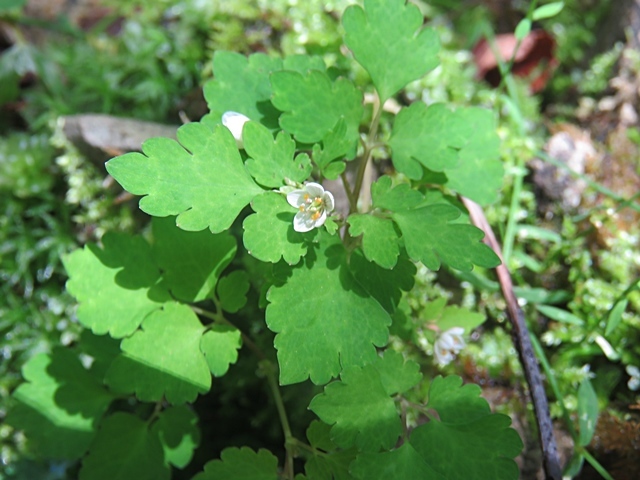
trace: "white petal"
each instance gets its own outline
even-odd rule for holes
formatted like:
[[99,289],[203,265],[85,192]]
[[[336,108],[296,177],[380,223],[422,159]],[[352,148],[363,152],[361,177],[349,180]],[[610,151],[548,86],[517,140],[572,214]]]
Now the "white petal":
[[335,207],[335,203],[333,195],[329,191],[325,191],[323,197],[323,201],[326,212],[329,213],[333,211]]
[[297,189],[287,194],[286,198],[288,203],[292,206],[297,208],[305,203],[304,198],[308,193],[304,190]]
[[449,329],[445,332],[447,333],[458,336],[462,336],[460,335],[464,334],[464,328],[460,327],[453,327]]
[[442,366],[449,364],[455,357],[453,353],[450,350],[439,348],[437,341],[434,347],[434,352],[437,362]]
[[321,215],[318,219],[314,221],[314,227],[318,227],[322,226],[325,222],[327,218],[327,215],[325,210],[323,210]]
[[226,111],[222,116],[222,124],[230,130],[236,141],[238,148],[243,148],[243,144],[242,135],[244,124],[250,120],[248,117],[240,113],[232,111]]
[[303,233],[311,230],[315,227],[315,222],[311,219],[311,215],[307,212],[299,212],[295,215],[293,223],[295,231]]
[[310,196],[314,198],[318,197],[322,198],[325,192],[324,188],[319,184],[314,182],[310,182],[305,184],[304,189]]

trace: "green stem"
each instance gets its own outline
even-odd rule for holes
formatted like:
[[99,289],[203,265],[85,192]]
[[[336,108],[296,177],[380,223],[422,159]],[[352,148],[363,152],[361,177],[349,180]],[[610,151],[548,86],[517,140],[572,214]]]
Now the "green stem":
[[613,478],[601,464],[588,452],[586,448],[581,447],[579,450],[589,464],[606,480],[614,480]]
[[364,151],[356,174],[355,185],[352,192],[356,205],[352,205],[351,213],[357,212],[357,202],[360,197],[360,195],[367,166],[372,157],[374,147],[375,149],[377,133],[382,112],[382,107],[379,96],[376,91],[375,101],[373,103],[373,116],[364,146]]
[[349,212],[353,212],[357,210],[357,199],[354,195],[351,189],[345,172],[341,173],[341,178],[343,185],[349,204]]
[[265,360],[260,363],[261,367],[267,378],[274,400],[278,413],[285,439],[285,444],[286,456],[284,466],[284,471],[287,479],[294,480],[293,460],[294,456],[294,448],[297,444],[297,440],[293,437],[278,383],[276,377],[276,373],[277,369],[271,361]]

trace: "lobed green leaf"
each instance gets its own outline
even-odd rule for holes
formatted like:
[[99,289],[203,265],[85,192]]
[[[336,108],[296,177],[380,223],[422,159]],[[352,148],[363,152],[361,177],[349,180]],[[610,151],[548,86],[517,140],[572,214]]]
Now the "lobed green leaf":
[[201,339],[205,329],[191,309],[187,306],[174,303],[167,303],[162,310],[155,311],[143,321],[142,329],[122,341],[121,346],[122,354],[116,358],[107,374],[107,384],[116,391],[129,394],[134,393],[141,401],[159,401],[164,398],[172,404],[180,404],[194,401],[198,393],[206,393],[211,387],[211,376],[208,363],[200,349]]
[[220,460],[214,460],[207,463],[204,468],[204,471],[195,476],[192,480],[277,480],[280,478],[278,474],[278,459],[268,451],[263,449],[256,452],[247,447],[238,448],[232,447],[223,450],[220,456]]
[[282,69],[282,60],[278,58],[273,58],[261,53],[256,53],[247,57],[236,52],[222,51],[215,51],[213,58],[213,67],[214,79],[204,85],[203,92],[210,112],[201,121],[212,129],[221,122],[222,114],[228,111],[233,111],[243,114],[254,121],[259,122],[273,130],[277,128],[279,113],[273,106],[270,101],[272,93],[269,77],[271,73]]
[[342,20],[345,31],[345,43],[359,63],[368,71],[377,90],[382,103],[412,81],[420,78],[438,65],[439,40],[434,30],[423,27],[424,19],[417,6],[404,0],[389,0],[385,1],[365,0],[364,8],[353,5],[345,10]]
[[314,143],[323,140],[343,117],[347,128],[346,138],[349,142],[352,150],[359,138],[358,130],[363,111],[363,99],[361,91],[354,86],[352,82],[344,78],[339,78],[332,82],[326,73],[316,70],[309,70],[306,75],[293,71],[280,71],[272,74],[271,81],[273,92],[272,102],[275,107],[284,112],[280,118],[280,126],[286,131],[292,134],[300,143]]
[[143,153],[132,152],[110,160],[106,165],[108,172],[128,191],[136,195],[145,195],[140,201],[140,209],[153,216],[177,215],[177,225],[184,230],[195,231],[209,228],[214,234],[227,230],[243,208],[257,195],[264,191],[253,180],[247,171],[238,151],[235,140],[229,130],[222,126],[216,126],[213,132],[203,124],[194,122],[182,126],[177,133],[179,143],[169,139],[157,138],[147,140],[142,147]]
[[249,157],[246,162],[247,169],[257,182],[266,187],[276,188],[285,184],[285,178],[295,182],[302,183],[307,180],[311,172],[311,163],[307,154],[303,153],[295,157],[296,144],[286,132],[279,132],[275,140],[268,129],[256,122],[249,122],[244,125],[243,134],[244,147]]
[[210,296],[215,288],[222,271],[226,268],[235,256],[237,250],[236,239],[226,232],[212,235],[209,231],[195,232],[187,232],[178,228],[173,217],[154,218],[152,223],[153,233],[153,252],[156,264],[162,269],[162,280],[160,285],[170,291],[175,298],[185,302],[199,302]]
[[91,445],[89,455],[83,459],[82,466],[79,473],[79,480],[111,480],[119,478],[146,480],[168,480],[171,475],[171,469],[165,461],[163,448],[157,434],[151,431],[147,423],[138,417],[128,413],[116,412],[104,421],[97,436]]
[[114,233],[106,233],[102,240],[103,248],[90,244],[63,257],[63,263],[70,278],[67,282],[66,288],[78,301],[77,317],[80,323],[98,335],[108,334],[114,338],[121,338],[132,334],[148,314],[161,308],[162,304],[170,299],[168,293],[155,286],[160,276],[160,272],[152,256],[152,251],[149,245],[143,238]]
[[298,263],[301,257],[306,254],[309,243],[316,234],[315,230],[304,233],[296,232],[293,227],[293,220],[296,212],[295,208],[288,204],[284,195],[273,192],[267,192],[262,195],[255,197],[250,205],[256,214],[247,216],[243,223],[244,234],[243,243],[249,254],[262,261],[276,263],[283,259],[290,265]]
[[197,425],[198,421],[198,417],[191,408],[184,406],[172,406],[167,408],[160,413],[158,419],[152,424],[151,433],[159,439],[163,449],[165,462],[169,463],[179,468],[184,468],[192,459],[195,448],[199,445],[200,439],[200,433]]
[[342,368],[354,365],[361,366],[373,360],[376,355],[375,347],[386,345],[391,319],[380,303],[365,291],[351,273],[346,263],[346,252],[338,239],[322,233],[315,255],[308,253],[303,264],[294,269],[284,285],[271,287],[267,295],[269,303],[266,312],[266,321],[269,328],[276,333],[275,346],[278,351],[281,385],[301,382],[309,378],[316,384],[326,383],[340,372]]
[[85,453],[97,431],[98,423],[115,397],[102,386],[102,378],[98,378],[84,368],[77,356],[68,349],[59,347],[48,354],[40,354],[30,359],[22,368],[22,374],[26,382],[21,384],[13,393],[13,397],[17,402],[10,411],[6,419],[7,424],[24,431],[29,439],[32,451],[45,458],[70,460],[79,458]]

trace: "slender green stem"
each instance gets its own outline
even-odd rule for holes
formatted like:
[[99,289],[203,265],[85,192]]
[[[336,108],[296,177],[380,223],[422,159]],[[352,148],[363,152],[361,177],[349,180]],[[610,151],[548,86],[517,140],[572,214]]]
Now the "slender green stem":
[[601,464],[588,452],[586,448],[580,448],[580,452],[588,463],[606,480],[614,480],[613,478]]
[[285,438],[285,445],[286,455],[284,467],[286,478],[293,480],[294,478],[293,460],[294,456],[294,447],[298,444],[297,440],[293,437],[278,383],[276,378],[277,368],[272,362],[265,360],[260,363],[262,369],[265,373],[274,399]]
[[354,195],[347,178],[346,172],[341,173],[341,178],[343,185],[349,204],[349,212],[353,212],[357,210],[357,197],[354,197]]
[[355,185],[352,192],[356,205],[352,205],[351,213],[357,211],[357,202],[360,197],[360,195],[367,166],[372,157],[374,147],[375,149],[377,133],[382,112],[382,106],[378,95],[376,91],[375,101],[373,103],[373,116],[364,146],[364,151],[356,174]]

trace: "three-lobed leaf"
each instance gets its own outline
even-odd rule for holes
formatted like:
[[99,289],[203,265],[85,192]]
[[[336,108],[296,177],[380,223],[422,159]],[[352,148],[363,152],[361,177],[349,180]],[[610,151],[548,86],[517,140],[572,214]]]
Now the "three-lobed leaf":
[[500,264],[499,258],[488,246],[482,243],[484,233],[473,225],[451,223],[460,216],[459,210],[452,206],[444,204],[435,204],[411,210],[403,210],[392,213],[392,217],[401,230],[408,255],[414,260],[421,261],[424,265],[433,270],[438,270],[443,263],[455,269],[469,272],[476,265],[488,268],[493,268]]
[[284,195],[273,192],[267,192],[254,198],[250,205],[255,213],[246,217],[243,223],[244,234],[243,243],[249,254],[263,261],[277,263],[282,259],[290,265],[298,263],[301,257],[306,254],[309,242],[313,239],[316,233],[315,231],[301,233],[294,230],[293,221],[296,212],[295,208],[288,204]]
[[438,65],[439,40],[434,30],[423,27],[423,16],[417,6],[402,0],[365,0],[363,8],[359,6],[351,6],[345,10],[342,20],[345,31],[345,43],[356,59],[369,73],[382,102],[391,97],[410,82],[418,79]]
[[353,365],[363,365],[373,360],[376,355],[375,347],[386,345],[391,319],[379,302],[365,291],[351,273],[346,263],[346,253],[341,243],[334,237],[323,234],[313,256],[308,252],[304,264],[294,269],[284,285],[271,287],[267,295],[269,303],[266,312],[266,321],[269,328],[277,334],[274,343],[277,350],[280,369],[280,383],[285,384],[301,382],[309,378],[316,384],[322,384],[337,376],[343,368]]
[[180,406],[172,406],[162,411],[159,415],[157,420],[151,425],[151,433],[159,439],[163,449],[165,461],[179,468],[184,468],[192,459],[195,448],[199,445],[200,439],[200,433],[197,425],[198,419],[194,411],[186,405]]
[[302,153],[295,157],[296,145],[289,135],[282,131],[278,133],[275,140],[267,128],[256,122],[249,122],[244,125],[243,134],[244,147],[249,157],[246,162],[247,169],[257,182],[266,187],[276,188],[285,184],[285,179],[300,183],[305,182],[311,173],[311,163],[307,153]]
[[355,366],[343,369],[339,380],[326,386],[323,394],[314,397],[309,407],[323,422],[333,425],[331,429],[331,441],[343,448],[356,447],[359,451],[376,452],[382,449],[389,449],[394,446],[402,432],[402,427],[399,414],[391,396],[405,391],[416,385],[421,379],[418,365],[411,361],[405,363],[401,355],[393,352],[386,352],[384,357],[376,357],[371,363],[361,367]]
[[142,329],[122,341],[121,346],[122,354],[116,358],[107,374],[107,383],[113,390],[124,393],[134,393],[142,401],[159,401],[164,397],[169,403],[178,404],[195,401],[197,394],[207,392],[211,385],[211,375],[208,363],[200,349],[201,340],[205,329],[191,309],[187,306],[174,303],[167,303],[162,310],[155,311],[143,321]]
[[38,355],[30,359],[22,368],[22,373],[26,382],[21,384],[13,394],[16,404],[9,412],[5,423],[25,432],[30,441],[30,445],[34,452],[45,458],[70,460],[80,458],[86,451],[97,431],[98,423],[115,397],[102,386],[102,379],[93,375],[83,367],[77,355],[64,348],[55,348],[51,353]]
[[79,474],[79,480],[112,480],[118,478],[149,480],[168,480],[171,476],[171,469],[165,462],[163,447],[157,435],[151,431],[147,422],[132,414],[121,412],[117,412],[104,420],[98,434],[91,445],[89,455],[84,458]]
[[154,287],[160,276],[160,271],[154,261],[151,248],[143,238],[114,233],[106,233],[102,240],[102,249],[92,243],[63,257],[63,263],[69,277],[66,288],[78,301],[77,317],[81,324],[99,335],[107,333],[114,338],[121,338],[132,334],[148,314],[160,308],[164,302],[170,299],[167,292]]
[[180,228],[190,231],[197,231],[209,228],[214,234],[227,230],[243,208],[257,195],[263,192],[248,173],[230,131],[221,125],[216,126],[213,131],[201,123],[193,122],[180,127],[177,133],[179,142],[164,138],[154,138],[146,141],[142,147],[143,153],[132,152],[110,160],[106,165],[108,172],[128,191],[136,195],[144,195],[140,202],[140,209],[153,216],[177,215],[176,223]]
[[238,448],[232,447],[223,450],[219,460],[212,460],[205,465],[204,471],[196,475],[193,480],[277,480],[281,477],[278,474],[278,462],[277,458],[265,449],[261,449],[257,452],[247,447]]
[[354,148],[359,136],[358,130],[363,112],[362,99],[362,92],[354,86],[352,82],[342,77],[332,81],[326,73],[316,70],[309,70],[306,75],[293,71],[280,71],[272,74],[271,81],[273,92],[272,102],[275,107],[284,112],[280,118],[280,126],[286,131],[292,134],[299,142],[306,143],[320,142],[335,126],[342,117],[347,127],[346,139],[350,142],[350,148]]
[[172,293],[175,298],[185,302],[199,302],[209,297],[214,289],[223,270],[227,267],[234,257],[237,250],[236,239],[227,232],[212,235],[209,231],[193,232],[188,232],[178,228],[173,217],[154,218],[152,223],[153,233],[153,252],[156,263],[162,271],[162,278],[161,285]]
[[269,77],[271,73],[282,69],[282,59],[271,57],[263,53],[256,53],[247,57],[236,52],[222,51],[215,51],[213,58],[213,67],[214,79],[204,85],[203,91],[210,113],[203,118],[203,123],[212,128],[216,125],[221,123],[221,116],[228,111],[235,111],[272,129],[276,129],[279,113],[270,102],[272,92]]

